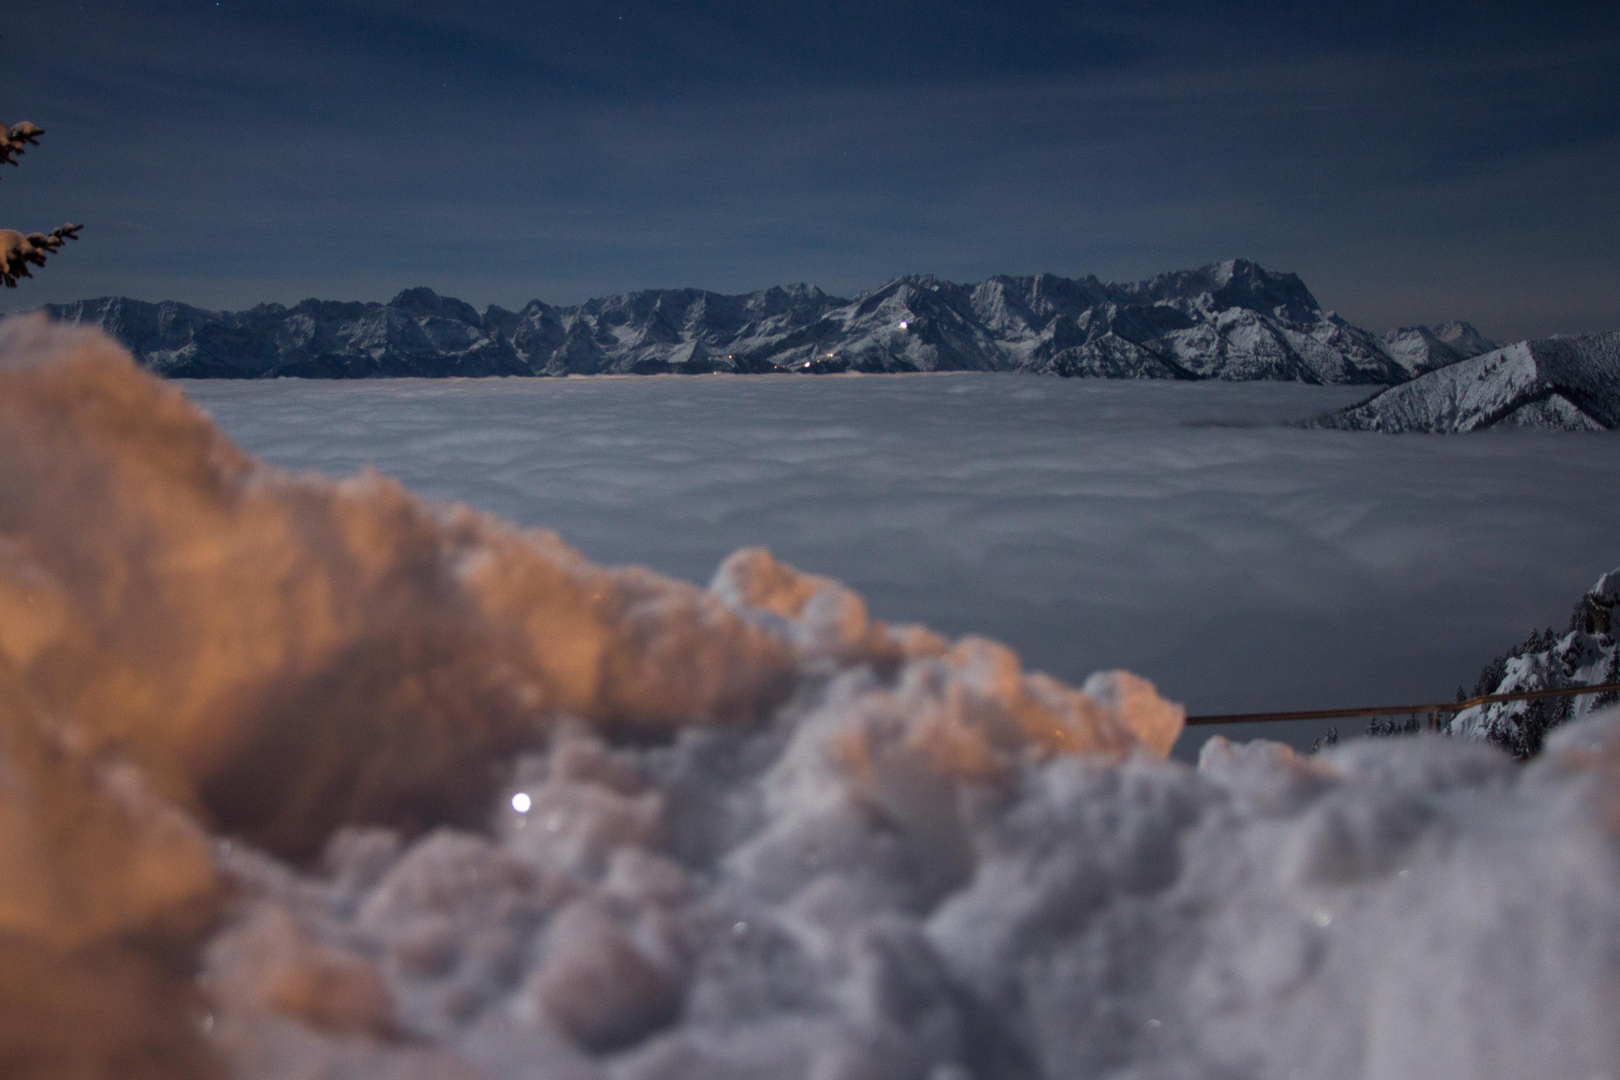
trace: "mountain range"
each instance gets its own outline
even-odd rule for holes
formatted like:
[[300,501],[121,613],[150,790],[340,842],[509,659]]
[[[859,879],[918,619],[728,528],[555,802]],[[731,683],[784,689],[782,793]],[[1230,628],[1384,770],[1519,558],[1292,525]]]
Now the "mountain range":
[[1311,426],[1367,431],[1453,433],[1499,426],[1535,427],[1574,431],[1594,431],[1620,428],[1620,330],[1599,333],[1523,341],[1434,369],[1398,386],[1388,387],[1363,402],[1311,422]]
[[408,289],[385,304],[307,300],[293,306],[266,304],[241,312],[213,312],[181,304],[106,298],[45,307],[51,317],[104,328],[153,371],[175,378],[206,378],[548,375],[806,371],[811,372],[1014,371],[1115,378],[1208,379],[1393,384],[1495,347],[1466,323],[1400,329],[1381,336],[1355,327],[1320,306],[1299,277],[1238,259],[1125,284],[1050,275],[992,277],[975,284],[957,284],[926,275],[903,276],[849,300],[800,283],[734,296],[693,289],[649,289],[559,308],[536,300],[515,312],[491,305],[483,311],[425,288]]

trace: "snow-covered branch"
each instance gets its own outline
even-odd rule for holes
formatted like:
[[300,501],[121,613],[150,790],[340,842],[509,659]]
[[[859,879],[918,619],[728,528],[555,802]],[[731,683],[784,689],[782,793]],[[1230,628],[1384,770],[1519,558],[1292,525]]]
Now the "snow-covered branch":
[[33,277],[28,265],[44,266],[48,254],[55,252],[68,240],[76,240],[83,225],[65,224],[46,233],[23,234],[14,230],[0,229],[0,279],[7,288],[15,288],[21,278]]
[[[0,279],[7,288],[15,288],[20,279],[32,277],[29,265],[43,266],[48,255],[59,250],[65,241],[76,239],[83,226],[69,223],[45,233],[24,234],[11,229],[0,229]],[[0,125],[0,164],[18,165],[17,158],[25,153],[26,147],[37,145],[45,130],[25,121],[5,127]]]
[[25,153],[26,146],[38,145],[38,138],[45,132],[34,124],[25,121],[12,125],[8,128],[0,128],[0,164],[17,165],[16,158]]

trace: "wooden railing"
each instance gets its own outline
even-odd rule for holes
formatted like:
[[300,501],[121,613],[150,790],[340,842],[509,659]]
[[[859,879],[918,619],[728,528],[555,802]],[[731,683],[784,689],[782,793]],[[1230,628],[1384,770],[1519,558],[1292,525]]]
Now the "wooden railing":
[[1456,702],[1285,712],[1199,715],[1187,717],[1185,723],[1189,726],[1294,720],[1326,719],[1368,716],[1417,715],[1428,714],[1430,730],[1439,730],[1441,713],[1455,714],[1476,705],[1546,698],[1588,695],[1620,690],[1620,681],[1589,686],[1479,696]]

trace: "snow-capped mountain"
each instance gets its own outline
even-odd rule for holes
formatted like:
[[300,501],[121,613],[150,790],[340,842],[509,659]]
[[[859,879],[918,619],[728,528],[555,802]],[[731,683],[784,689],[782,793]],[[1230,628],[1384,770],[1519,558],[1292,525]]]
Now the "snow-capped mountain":
[[[1620,682],[1620,568],[1603,575],[1576,605],[1566,632],[1562,636],[1550,629],[1530,635],[1525,642],[1485,667],[1472,696],[1591,686]],[[1570,720],[1584,718],[1613,703],[1619,695],[1611,691],[1598,694],[1477,705],[1461,712],[1451,721],[1451,733],[1495,742],[1522,758],[1538,752],[1547,731]]]
[[1493,350],[1499,347],[1466,322],[1454,321],[1432,327],[1425,326],[1403,327],[1388,332],[1381,337],[1385,351],[1414,377],[1435,369]]
[[1312,422],[1314,426],[1390,432],[1463,432],[1501,425],[1588,431],[1620,428],[1620,330],[1601,333],[1521,342],[1433,370],[1409,382],[1386,389],[1363,402]]
[[46,308],[57,319],[96,325],[112,333],[148,368],[175,377],[542,375],[679,372],[1016,370],[1078,376],[1388,384],[1490,345],[1466,324],[1401,330],[1385,341],[1323,310],[1297,275],[1272,273],[1247,260],[1234,260],[1124,285],[1046,275],[994,277],[975,284],[958,284],[927,276],[903,276],[851,300],[803,284],[732,296],[692,289],[648,290],[557,308],[535,300],[516,313],[492,306],[483,312],[423,287],[404,291],[387,304],[307,300],[290,308],[270,303],[242,312],[210,312],[180,304],[105,298]]

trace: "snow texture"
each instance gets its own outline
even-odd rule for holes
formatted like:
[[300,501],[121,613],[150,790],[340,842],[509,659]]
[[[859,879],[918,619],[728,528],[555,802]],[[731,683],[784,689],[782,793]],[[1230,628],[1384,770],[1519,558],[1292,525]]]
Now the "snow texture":
[[999,276],[968,286],[916,275],[896,279],[850,301],[801,284],[732,297],[693,289],[643,291],[558,309],[536,300],[515,313],[492,307],[483,312],[424,288],[405,290],[386,305],[308,300],[290,308],[270,304],[234,314],[113,297],[46,308],[55,318],[100,327],[123,342],[147,368],[173,377],[202,378],[534,375],[659,373],[1010,370],[1112,378],[1282,380],[1316,383],[1391,383],[1490,345],[1465,323],[1397,332],[1408,336],[1387,343],[1322,310],[1297,275],[1271,273],[1243,259],[1123,285],[1049,275]]
[[1521,342],[1435,370],[1412,381],[1383,391],[1364,402],[1316,421],[1320,426],[1367,431],[1448,433],[1473,431],[1498,425],[1574,431],[1599,431],[1620,427],[1620,330],[1601,333]]
[[1307,760],[1276,744],[1211,742],[1196,769],[1163,759],[1183,719],[1145,680],[1113,671],[1074,689],[1024,670],[1004,647],[873,622],[857,594],[750,549],[727,558],[706,591],[643,571],[593,567],[553,537],[412,497],[375,474],[344,483],[290,475],[247,458],[175,389],[144,375],[106,338],[25,320],[0,328],[0,1052],[10,1075],[203,1077],[656,1078],[1417,1077],[1586,1079],[1620,1070],[1611,1004],[1620,946],[1620,714],[1569,726],[1532,768],[1462,739],[1373,740]]

